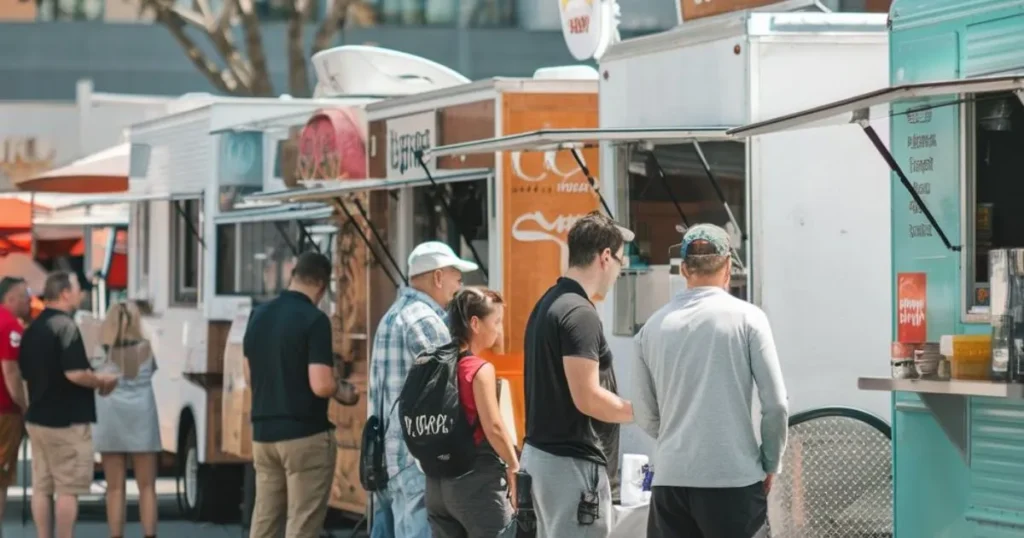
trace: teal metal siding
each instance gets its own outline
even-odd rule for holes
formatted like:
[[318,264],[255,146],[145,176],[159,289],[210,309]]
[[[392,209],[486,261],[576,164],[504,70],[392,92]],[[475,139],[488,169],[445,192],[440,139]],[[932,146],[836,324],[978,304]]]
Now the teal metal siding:
[[1014,531],[1016,536],[1024,535],[1024,402],[990,398],[973,398],[970,407],[970,447],[971,457],[969,506],[967,518],[975,527],[974,531],[977,536],[1000,536],[1002,531]]
[[967,24],[991,20],[1024,12],[1024,0],[894,0],[890,11],[891,27],[894,32],[922,26],[938,27],[952,23]]
[[968,25],[963,40],[961,66],[963,76],[972,77],[997,73],[1024,68],[1024,14]]

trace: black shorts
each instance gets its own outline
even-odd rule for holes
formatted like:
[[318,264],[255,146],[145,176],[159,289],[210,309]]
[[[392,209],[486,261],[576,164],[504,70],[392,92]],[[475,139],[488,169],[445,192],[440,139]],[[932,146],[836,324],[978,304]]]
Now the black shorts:
[[762,481],[749,486],[736,488],[698,488],[653,486],[648,521],[647,538],[753,538],[757,536],[767,536],[767,532],[760,535],[767,520],[767,500]]

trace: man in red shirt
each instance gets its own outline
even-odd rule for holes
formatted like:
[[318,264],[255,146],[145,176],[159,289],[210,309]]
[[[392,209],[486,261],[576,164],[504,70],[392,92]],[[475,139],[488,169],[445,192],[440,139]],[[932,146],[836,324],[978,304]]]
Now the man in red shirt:
[[27,285],[23,278],[5,277],[0,280],[0,375],[0,450],[0,518],[2,518],[6,503],[7,489],[16,479],[18,452],[24,429],[22,414],[27,405],[18,360],[24,320],[28,320],[30,313],[30,296]]

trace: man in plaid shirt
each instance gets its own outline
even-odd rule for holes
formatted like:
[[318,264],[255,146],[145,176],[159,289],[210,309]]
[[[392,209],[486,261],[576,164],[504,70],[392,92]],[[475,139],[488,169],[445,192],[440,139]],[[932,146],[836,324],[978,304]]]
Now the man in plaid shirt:
[[417,462],[408,452],[403,440],[394,403],[402,390],[409,369],[419,354],[448,343],[451,339],[446,324],[445,308],[462,285],[462,274],[478,270],[477,264],[459,258],[447,244],[440,242],[427,242],[417,246],[408,257],[410,285],[399,290],[396,300],[382,318],[375,334],[372,350],[368,413],[372,416],[381,407],[386,415],[385,449],[388,477],[387,493],[376,496],[372,533],[372,538],[429,538],[431,534],[424,502],[425,477]]

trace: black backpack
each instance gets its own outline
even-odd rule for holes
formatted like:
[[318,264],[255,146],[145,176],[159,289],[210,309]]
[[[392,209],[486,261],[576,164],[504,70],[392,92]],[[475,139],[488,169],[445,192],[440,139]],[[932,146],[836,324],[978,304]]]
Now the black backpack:
[[449,344],[419,355],[409,371],[399,399],[399,417],[405,442],[410,454],[418,460],[425,474],[432,478],[449,478],[461,476],[472,469],[476,453],[476,448],[473,437],[475,426],[467,421],[459,400],[457,366],[463,355],[455,344]]
[[[382,382],[380,387],[381,393],[378,398],[377,413],[369,417],[364,425],[360,450],[359,473],[360,482],[363,489],[369,492],[379,492],[385,490],[389,479],[385,459],[385,434],[388,428],[388,418],[391,414],[384,415],[384,398],[386,391],[386,385]],[[397,400],[391,408],[391,413],[398,404]]]

